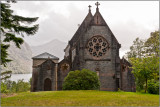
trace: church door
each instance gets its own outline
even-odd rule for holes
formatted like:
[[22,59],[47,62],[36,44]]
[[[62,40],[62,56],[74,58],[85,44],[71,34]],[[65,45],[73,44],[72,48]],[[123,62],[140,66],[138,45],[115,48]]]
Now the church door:
[[51,91],[51,81],[48,77],[46,80],[45,78],[44,85],[44,91]]

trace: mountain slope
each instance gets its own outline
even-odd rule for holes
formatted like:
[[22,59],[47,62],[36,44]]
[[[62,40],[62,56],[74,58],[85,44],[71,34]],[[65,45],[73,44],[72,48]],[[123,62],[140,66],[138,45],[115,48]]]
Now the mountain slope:
[[67,43],[61,41],[56,39],[53,40],[45,44],[37,46],[31,46],[31,48],[33,55],[34,56],[38,55],[42,53],[47,52],[59,58],[60,58],[61,61],[64,57],[64,50],[67,45]]
[[11,73],[17,73],[15,74],[22,73],[20,74],[31,73],[32,71],[32,57],[39,54],[46,52],[47,52],[54,55],[55,56],[57,56],[61,61],[64,57],[64,50],[67,44],[67,43],[57,40],[53,40],[45,44],[37,46],[33,46],[31,47],[25,42],[21,45],[21,49],[17,48],[16,48],[15,44],[11,42],[10,44],[10,48],[8,50],[9,56],[8,58],[12,60],[11,62],[7,64],[7,67],[2,67],[2,72],[6,70],[10,70],[14,72]]
[[12,61],[7,64],[7,67],[3,68],[5,67],[2,67],[2,71],[9,70],[11,70],[13,74],[14,73],[31,73],[32,69],[32,61],[31,56],[32,58],[32,52],[29,45],[25,42],[21,45],[21,49],[17,48],[13,42],[10,43],[10,48],[8,50],[9,55],[8,58],[12,60]]

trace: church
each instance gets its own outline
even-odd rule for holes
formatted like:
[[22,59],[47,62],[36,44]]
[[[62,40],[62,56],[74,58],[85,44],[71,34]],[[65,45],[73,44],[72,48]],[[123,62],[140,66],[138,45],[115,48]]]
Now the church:
[[121,47],[121,45],[116,38],[103,18],[99,10],[99,5],[100,5],[97,1],[96,6],[96,11],[94,15],[92,15],[91,10],[91,6],[89,6],[89,11],[87,15],[73,36],[64,50],[65,54],[63,60],[59,62],[59,58],[51,54],[46,52],[36,56],[32,58],[33,60],[33,66],[32,79],[31,90],[32,92],[39,91],[49,91],[62,90],[62,85],[64,81],[64,79],[68,74],[71,71],[76,70],[80,70],[84,68],[96,72],[100,82],[100,90],[107,91],[118,91],[118,89],[125,91],[135,92],[136,91],[135,86],[135,80],[134,76],[131,72],[132,70],[130,69],[131,65],[125,58],[120,59],[119,54],[119,50]]

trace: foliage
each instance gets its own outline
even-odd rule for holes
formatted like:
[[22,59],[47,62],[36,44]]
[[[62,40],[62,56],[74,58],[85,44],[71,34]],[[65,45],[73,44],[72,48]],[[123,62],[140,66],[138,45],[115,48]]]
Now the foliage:
[[30,90],[30,83],[28,82],[24,82],[23,78],[22,80],[18,80],[17,82],[9,80],[7,80],[3,82],[1,82],[1,93],[14,93],[21,92],[25,92]]
[[29,81],[30,85],[32,82],[32,76]]
[[69,90],[71,91],[57,91],[29,92],[17,93],[16,95],[7,97],[3,96],[5,97],[2,96],[1,101],[1,106],[15,106],[13,107],[20,106],[44,106],[87,106],[108,106],[112,107],[119,106],[137,107],[144,106],[144,107],[151,106],[159,106],[159,95],[148,94],[144,93],[126,92],[113,92],[107,91],[87,90],[83,90],[73,91]]
[[[15,43],[16,47],[20,48],[20,46],[23,42],[23,40],[20,36],[24,37],[24,33],[25,34],[29,36],[29,35],[33,35],[38,31],[39,25],[37,24],[32,26],[28,26],[28,24],[32,24],[34,22],[39,18],[37,17],[31,18],[27,17],[23,17],[18,15],[14,15],[13,12],[14,11],[10,9],[10,4],[6,3],[1,3],[1,30],[0,32],[2,36],[1,47],[1,66],[2,64],[5,68],[6,66],[6,64],[12,60],[8,59],[8,53],[7,51],[10,46],[9,42],[10,43],[11,42]],[[2,77],[5,78],[9,78],[8,74],[6,77]],[[4,72],[5,74],[9,73],[7,70],[6,73]],[[11,2],[15,2],[15,0],[11,0],[12,1]],[[10,2],[11,1],[9,0],[8,2]]]
[[159,94],[159,81],[156,81],[152,79],[153,80],[148,81],[148,91],[147,89],[148,93],[155,94]]
[[156,32],[152,32],[151,31],[150,36],[147,40],[143,40],[139,38],[137,38],[133,41],[133,45],[131,46],[130,47],[130,51],[126,53],[125,57],[130,61],[130,58],[141,58],[147,55],[148,56],[156,55],[154,56],[159,57],[159,31],[154,31]]
[[7,45],[1,43],[1,65],[2,63],[5,68],[6,66],[6,64],[11,61],[11,60],[6,57],[8,56],[7,49],[8,49],[10,45],[9,44]]
[[134,76],[135,78],[136,91],[141,92],[144,88],[145,81],[143,77],[142,79],[140,76]]
[[78,70],[69,72],[69,73],[65,79],[64,80],[63,86],[63,90],[94,90],[99,89],[100,85],[100,84],[97,74],[95,72],[85,69],[80,70],[82,71]]
[[6,80],[10,78],[12,73],[12,71],[4,71],[6,72],[2,72],[1,75],[1,80]]
[[151,57],[146,57],[139,59],[141,58],[131,58],[132,67],[133,73],[135,77],[139,82],[140,79],[140,83],[144,83],[146,84],[145,89],[145,93],[147,89],[147,81],[154,78],[156,79],[158,77],[159,73],[159,59],[157,57],[153,56]]
[[159,31],[154,31],[156,32],[151,32],[150,36],[145,43],[145,47],[148,47],[146,49],[146,53],[148,53],[148,55],[154,55],[158,57],[159,55],[159,44],[160,46],[159,41]]
[[130,62],[130,58],[141,58],[143,56],[144,50],[144,43],[145,41],[138,38],[137,38],[133,41],[133,45],[130,47],[130,51],[126,53],[126,57]]
[[7,85],[2,82],[1,83],[1,93],[8,93],[10,91],[7,89]]
[[132,65],[132,71],[136,79],[136,89],[137,91],[141,91],[144,87],[145,86],[145,93],[147,90],[147,86],[148,82],[146,81],[153,79],[156,81],[159,80],[159,31],[154,31],[156,32],[151,32],[150,37],[146,40],[142,40],[138,38],[135,38],[137,39],[133,41],[133,45],[130,47],[130,51],[126,53],[126,56],[125,56]]

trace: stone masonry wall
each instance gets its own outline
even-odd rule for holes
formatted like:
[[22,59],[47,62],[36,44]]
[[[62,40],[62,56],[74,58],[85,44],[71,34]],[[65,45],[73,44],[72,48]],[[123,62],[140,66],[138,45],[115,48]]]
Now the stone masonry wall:
[[[91,26],[84,35],[84,36],[81,37],[80,42],[80,46],[79,53],[77,57],[79,58],[79,65],[80,69],[87,68],[85,69],[89,69],[95,72],[98,72],[96,71],[98,68],[99,74],[99,76],[101,85],[100,90],[116,91],[117,90],[115,74],[116,74],[115,61],[117,59],[115,59],[117,55],[116,50],[118,46],[117,42],[112,38],[112,34],[106,26]],[[107,53],[99,59],[98,60],[91,56],[86,48],[86,45],[88,41],[91,37],[96,36],[94,35],[99,35],[105,38],[109,44],[110,48],[109,49]]]

